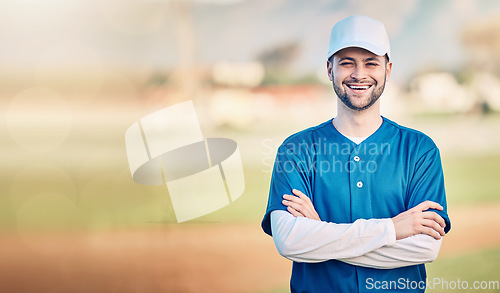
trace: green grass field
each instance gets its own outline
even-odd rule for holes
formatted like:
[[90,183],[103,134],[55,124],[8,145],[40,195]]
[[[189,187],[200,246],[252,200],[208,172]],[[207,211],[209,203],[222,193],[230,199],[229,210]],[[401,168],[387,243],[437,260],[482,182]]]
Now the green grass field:
[[[434,262],[427,265],[427,273],[429,282],[433,281],[433,288],[429,287],[429,292],[458,292],[458,287],[452,290],[453,283],[458,285],[459,281],[464,286],[466,281],[470,289],[473,286],[475,281],[484,282],[495,281],[500,282],[499,274],[500,270],[500,249],[492,249],[477,251],[454,257],[443,258],[439,258]],[[499,283],[491,283],[487,287],[469,290],[461,290],[465,292],[500,292]],[[483,282],[478,285],[485,285]],[[442,281],[448,281],[448,284]]]
[[487,155],[483,156],[443,157],[443,164],[448,203],[451,205],[463,205],[483,202],[500,201],[500,180],[497,178],[500,173],[500,155]]
[[[0,227],[5,230],[15,229],[20,225],[42,230],[49,229],[61,230],[82,228],[86,229],[127,228],[175,222],[166,187],[160,186],[148,186],[137,184],[132,181],[127,169],[124,165],[117,174],[108,173],[93,175],[60,171],[58,173],[48,167],[46,171],[42,167],[10,177],[3,177],[1,184],[4,196],[0,197]],[[480,203],[500,201],[500,180],[498,180],[498,169],[500,165],[500,155],[485,157],[443,157],[448,201],[449,206],[454,207]],[[259,222],[265,210],[270,179],[270,173],[261,167],[245,168],[246,188],[244,194],[233,203],[215,212],[189,222],[191,223],[216,222]],[[71,209],[70,213],[63,212]]]

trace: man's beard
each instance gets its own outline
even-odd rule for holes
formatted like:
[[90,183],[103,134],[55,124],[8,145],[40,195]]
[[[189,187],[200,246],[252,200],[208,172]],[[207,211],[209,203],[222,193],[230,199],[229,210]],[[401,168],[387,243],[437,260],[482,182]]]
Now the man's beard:
[[[384,77],[384,81],[382,86],[378,88],[375,88],[372,95],[369,100],[365,105],[357,106],[352,103],[352,101],[345,90],[344,92],[340,87],[336,86],[335,81],[332,82],[334,90],[337,95],[344,105],[353,110],[358,111],[362,111],[368,109],[379,99],[383,92],[385,87],[386,81],[386,77]],[[333,78],[332,79],[334,80],[334,76]],[[372,86],[376,86],[376,83],[375,85]]]

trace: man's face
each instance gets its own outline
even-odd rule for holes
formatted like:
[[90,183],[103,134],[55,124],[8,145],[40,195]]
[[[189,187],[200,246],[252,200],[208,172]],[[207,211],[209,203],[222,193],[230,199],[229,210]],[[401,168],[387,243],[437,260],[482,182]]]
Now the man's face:
[[381,95],[384,89],[386,80],[389,76],[392,68],[392,62],[386,62],[385,56],[378,56],[362,48],[350,47],[341,50],[334,55],[333,63],[329,62],[327,64],[329,77],[332,82],[335,91],[340,100],[350,109],[358,111],[362,111],[371,107],[378,99]]

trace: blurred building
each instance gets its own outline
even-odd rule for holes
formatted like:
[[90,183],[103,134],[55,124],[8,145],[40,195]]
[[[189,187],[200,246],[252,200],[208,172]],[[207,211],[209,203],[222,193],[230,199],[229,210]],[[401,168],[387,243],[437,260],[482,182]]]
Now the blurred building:
[[470,88],[460,85],[452,74],[444,72],[439,72],[437,73],[430,73],[422,75],[414,79],[411,86],[411,94],[421,103],[417,103],[416,112],[422,112],[449,113],[462,113],[471,111],[477,100],[477,94]]
[[445,72],[438,72],[425,74],[415,78],[411,85],[410,95],[416,100],[415,112],[452,113],[466,113],[490,111],[500,111],[500,82],[499,78],[492,74],[487,72],[473,73],[469,81],[460,84],[452,74]]
[[272,125],[289,124],[307,125],[331,118],[335,111],[335,100],[332,96],[323,86],[314,84],[308,85],[284,85],[266,86],[251,88],[231,87],[215,88],[211,91],[209,101],[209,112],[211,116],[211,121],[217,126],[229,126],[243,129],[259,122]]
[[235,63],[224,61],[219,61],[213,66],[212,71],[212,78],[213,82],[220,85],[233,86],[254,87],[259,85],[263,81],[265,73],[263,65],[259,62]]

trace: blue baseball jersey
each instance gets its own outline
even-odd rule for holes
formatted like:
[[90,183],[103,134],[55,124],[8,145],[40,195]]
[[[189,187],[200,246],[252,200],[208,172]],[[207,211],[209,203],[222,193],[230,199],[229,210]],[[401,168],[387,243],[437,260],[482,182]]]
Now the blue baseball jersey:
[[[331,120],[297,133],[286,139],[278,149],[271,181],[267,210],[262,223],[262,229],[271,236],[270,213],[274,210],[286,210],[286,206],[282,205],[283,194],[290,194],[294,188],[304,192],[311,200],[322,221],[337,223],[352,223],[358,219],[391,218],[427,200],[437,202],[443,206],[443,211],[434,210],[446,221],[445,233],[450,230],[451,224],[447,213],[444,180],[439,150],[429,137],[418,131],[403,127],[383,117],[383,121],[378,130],[358,145],[354,143],[336,130]],[[376,269],[356,266],[332,259],[324,262],[316,263],[300,263],[294,262],[290,284],[291,292],[372,292],[382,288],[383,284],[391,285],[391,292],[423,292],[426,278],[426,273],[424,264],[392,269]]]

